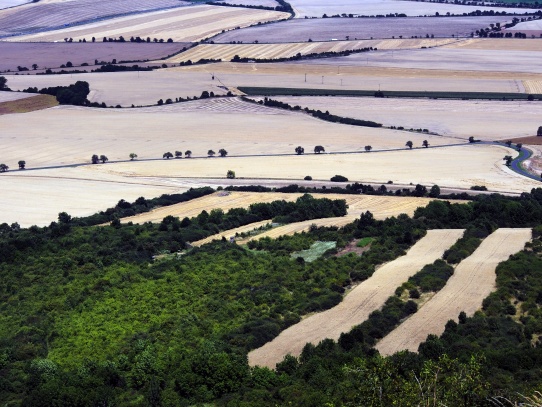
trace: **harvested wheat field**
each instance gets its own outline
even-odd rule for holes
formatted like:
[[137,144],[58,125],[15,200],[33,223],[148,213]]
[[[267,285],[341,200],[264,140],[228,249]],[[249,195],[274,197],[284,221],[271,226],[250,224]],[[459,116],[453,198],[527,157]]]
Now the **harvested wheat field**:
[[251,5],[269,7],[276,7],[280,5],[274,0],[220,0],[220,2],[225,4],[242,5],[246,6],[247,5]]
[[11,101],[4,102],[0,102],[0,115],[3,115],[17,113],[26,113],[41,110],[47,109],[58,105],[57,99],[53,96],[47,95],[38,95],[36,96],[23,98]]
[[9,40],[30,42],[37,41],[46,42],[63,41],[67,36],[75,41],[85,39],[89,41],[93,36],[100,39],[104,37],[117,38],[121,36],[127,38],[139,36],[143,38],[149,37],[166,40],[170,38],[177,42],[195,42],[216,34],[222,31],[247,26],[261,22],[280,20],[288,17],[289,13],[244,8],[198,5],[199,6],[184,7],[110,19],[58,30],[9,38]]
[[[522,80],[542,80],[542,74],[523,72],[498,72],[475,70],[463,70],[461,66],[456,69],[430,69],[426,67],[418,69],[371,66],[371,58],[379,55],[380,51],[352,55],[348,57],[319,59],[306,61],[266,64],[225,62],[217,64],[170,68],[164,71],[178,72],[187,75],[188,70],[191,74],[198,72],[213,73],[224,85],[231,88],[240,86],[324,89],[342,89],[381,90],[442,91],[486,92],[516,92],[523,93],[521,84]],[[391,51],[387,51],[389,58],[392,58]]]
[[[542,103],[535,101],[500,101],[466,100],[397,99],[391,98],[322,97],[272,97],[293,106],[297,105],[314,109],[328,110],[333,114],[341,116],[375,121],[388,126],[403,126],[407,129],[427,129],[432,132],[451,137],[457,137],[465,140],[472,136],[476,139],[487,140],[502,140],[509,138],[526,137],[532,135],[538,127],[542,113]],[[511,122],[510,117],[516,119]],[[521,142],[529,144],[526,140]]]
[[472,38],[470,39],[465,39],[448,44],[443,48],[458,48],[482,50],[495,50],[508,51],[512,50],[521,51],[542,51],[542,41],[535,39],[526,39],[508,38],[504,39],[486,38]]
[[263,221],[257,222],[246,225],[219,233],[198,241],[196,242],[192,242],[192,246],[198,247],[211,242],[215,240],[220,240],[223,238],[229,239],[239,234],[252,232],[262,227],[272,223],[272,220],[265,220]]
[[[486,17],[462,17],[448,17],[444,19],[432,17],[424,18],[413,17],[409,18],[400,17],[383,19],[379,18],[335,18],[313,19],[295,19],[264,26],[257,26],[225,33],[213,38],[213,42],[226,43],[233,42],[252,43],[256,41],[265,43],[286,42],[324,41],[349,39],[354,40],[388,38],[413,38],[446,37],[450,39],[457,36],[470,36],[471,32],[498,22],[502,24],[511,20],[511,17],[500,16]],[[431,46],[429,41],[427,46]]]
[[[294,201],[304,194],[298,193],[267,193],[228,191],[223,191],[187,202],[156,209],[150,212],[123,219],[123,222],[143,223],[148,222],[161,222],[164,217],[171,215],[179,218],[196,216],[204,210],[221,209],[226,211],[232,208],[248,208],[251,204],[261,202],[270,202],[278,200]],[[342,224],[347,224],[362,213],[368,210],[372,212],[375,218],[380,219],[405,213],[409,215],[413,214],[416,208],[427,205],[432,199],[428,198],[358,195],[326,194],[310,194],[317,199],[326,198],[334,200],[344,199],[349,206],[348,215],[349,220]],[[288,234],[303,231],[305,226],[300,223],[286,225],[285,233],[279,231],[277,235]],[[273,238],[278,228],[267,232]],[[338,219],[334,218],[327,226],[333,225]],[[263,234],[256,237],[257,238],[264,236]],[[311,221],[307,221],[309,227]],[[338,218],[345,219],[348,217]]]
[[464,260],[457,266],[453,275],[448,281],[445,287],[426,303],[415,313],[379,342],[376,347],[382,355],[390,355],[402,350],[417,352],[419,346],[429,334],[441,335],[444,331],[445,325],[449,319],[457,321],[459,313],[463,311],[470,317],[482,306],[482,302],[495,288],[496,275],[494,271],[500,262],[507,260],[509,256],[523,249],[525,243],[531,239],[531,229],[499,229],[483,241],[479,247],[471,256]]
[[[26,154],[29,167],[49,165],[88,163],[93,154],[104,154],[112,161],[127,160],[130,153],[137,153],[139,159],[161,159],[165,152],[192,151],[193,157],[206,157],[209,149],[217,151],[223,147],[231,155],[293,154],[297,145],[304,145],[309,153],[318,143],[333,151],[363,151],[366,145],[371,144],[374,149],[403,148],[407,139],[412,139],[417,146],[421,144],[423,139],[428,139],[432,146],[463,142],[454,139],[432,136],[412,134],[393,130],[343,125],[322,121],[301,113],[290,112],[249,103],[230,98],[195,101],[142,109],[99,109],[62,106],[48,110],[25,115],[25,120],[7,115],[0,118],[0,127],[10,128],[9,134],[0,134],[3,160],[16,162],[24,146],[33,145],[32,151]],[[147,168],[152,171],[155,164],[151,162],[132,162],[129,172],[136,175]],[[204,159],[205,166],[225,164],[224,158]],[[171,169],[176,170],[179,160],[168,160]],[[193,159],[188,166],[196,165],[202,162]],[[196,173],[196,177],[208,175]],[[38,133],[29,129],[40,129]]]
[[[57,220],[59,212],[66,212],[73,216],[88,216],[106,208],[115,206],[121,198],[131,202],[141,196],[148,198],[155,197],[165,193],[170,194],[184,192],[187,188],[182,186],[169,184],[155,179],[152,183],[145,180],[129,179],[121,177],[107,176],[103,177],[96,173],[90,178],[88,172],[80,168],[67,168],[35,171],[27,170],[18,172],[16,163],[9,163],[10,171],[0,175],[0,188],[2,195],[0,202],[0,224],[4,222],[10,224],[17,222],[23,227],[28,227],[32,225],[45,226]],[[19,159],[25,159],[30,165],[27,153],[29,149],[22,150]]]
[[387,299],[394,293],[395,289],[424,266],[441,257],[444,252],[461,237],[464,231],[458,230],[434,230],[428,231],[426,236],[419,241],[403,256],[378,268],[369,279],[361,283],[343,299],[341,303],[329,310],[312,315],[282,332],[276,339],[249,353],[249,364],[253,366],[257,365],[272,368],[288,354],[299,355],[304,345],[309,342],[315,344],[326,338],[337,340],[341,333],[350,331],[352,327],[361,323],[368,318],[370,313],[382,307]]
[[154,0],[150,2],[142,0],[76,0],[78,1],[55,2],[34,2],[25,6],[6,10],[0,12],[0,37],[32,33],[63,28],[67,26],[79,23],[86,23],[100,19],[105,19],[128,14],[146,12],[189,5],[191,3],[175,0]]
[[345,176],[352,182],[356,181],[365,183],[384,184],[391,180],[398,184],[421,184],[429,186],[436,184],[441,187],[460,188],[469,188],[476,185],[485,185],[490,191],[509,192],[528,192],[532,189],[540,186],[539,182],[518,175],[504,165],[503,159],[505,155],[518,155],[514,150],[499,145],[469,145],[429,149],[405,150],[390,152],[375,152],[355,154],[333,155],[328,154],[281,157],[256,157],[238,158],[234,157],[188,160],[161,160],[144,163],[123,163],[94,167],[99,171],[107,171],[117,175],[147,177],[163,179],[204,178],[214,178],[225,177],[228,170],[234,170],[239,178],[263,179],[300,180],[309,174],[315,180],[328,180],[336,174]]
[[[366,0],[362,2],[358,0],[343,0],[331,2],[328,0],[292,0],[290,2],[296,13],[296,18],[313,17],[322,17],[323,13],[329,16],[343,13],[348,14],[370,16],[382,15],[398,13],[403,13],[409,16],[434,16],[437,12],[443,15],[447,13],[456,14],[460,15],[477,10],[511,11],[513,12],[517,9],[512,9],[500,7],[486,7],[459,5],[451,3],[438,3],[407,1],[385,0]],[[533,12],[537,9],[522,9],[522,11],[529,12]]]
[[436,46],[446,44],[455,40],[447,39],[437,39],[419,40],[414,39],[410,40],[371,40],[349,41],[310,42],[294,43],[262,44],[202,44],[187,51],[166,60],[167,63],[175,63],[184,62],[190,60],[194,62],[204,59],[212,59],[226,61],[231,61],[236,55],[242,58],[261,59],[269,59],[288,58],[298,55],[296,54],[306,55],[314,53],[335,52],[340,52],[373,47],[389,49],[398,49],[419,48],[422,46]]
[[18,100],[22,99],[36,96],[35,94],[31,93],[16,92],[4,91],[0,91],[0,102],[6,102]]
[[525,89],[526,93],[531,94],[542,94],[542,80],[525,80],[522,82]]

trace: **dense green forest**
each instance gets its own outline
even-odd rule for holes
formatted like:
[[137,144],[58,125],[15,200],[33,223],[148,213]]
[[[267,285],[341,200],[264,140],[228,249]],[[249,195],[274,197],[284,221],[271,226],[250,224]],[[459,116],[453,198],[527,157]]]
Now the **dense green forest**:
[[[263,218],[287,222],[346,214],[345,201],[317,200],[307,195],[292,203],[281,201],[222,212],[206,213],[191,219],[166,218],[160,224],[122,224],[118,219],[129,213],[147,210],[153,204],[141,199],[132,204],[121,201],[118,206],[94,217],[73,219],[63,212],[49,227],[21,228],[17,225],[0,224],[0,406],[187,406],[200,404],[238,406],[356,406],[423,405],[474,406],[494,405],[491,400],[523,401],[519,393],[529,395],[542,386],[542,238],[542,188],[520,197],[480,196],[466,204],[434,201],[411,217],[404,215],[378,221],[368,212],[344,228],[312,228],[309,232],[275,240],[264,239],[245,247],[221,241],[186,250],[186,242]],[[273,370],[248,366],[247,353],[267,342],[308,313],[333,308],[352,285],[370,277],[376,266],[400,256],[431,228],[467,228],[465,235],[442,259],[424,268],[395,292],[386,305],[337,341],[326,340],[317,345],[306,345],[300,357],[287,357]],[[405,352],[383,359],[371,346],[416,309],[416,295],[440,289],[452,273],[450,265],[474,250],[483,238],[499,227],[533,227],[533,241],[498,268],[497,290],[484,301],[483,308],[471,318],[460,314],[458,323],[450,321],[441,337],[430,336],[417,354]],[[308,249],[317,242],[336,242],[336,246],[311,263],[294,254]],[[371,248],[361,255],[340,253],[342,248],[353,240],[368,238]],[[190,192],[196,197],[209,191]],[[174,200],[192,199],[178,196]]]

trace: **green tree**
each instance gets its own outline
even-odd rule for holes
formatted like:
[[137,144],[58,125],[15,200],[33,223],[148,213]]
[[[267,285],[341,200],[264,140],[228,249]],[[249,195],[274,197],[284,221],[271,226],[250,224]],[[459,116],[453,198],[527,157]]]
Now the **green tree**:
[[372,150],[372,146],[368,145],[366,146],[365,147],[365,151],[370,152]]
[[1,165],[0,163],[0,173],[6,172],[10,169],[9,168],[6,164],[2,163]]
[[318,145],[314,147],[314,152],[315,154],[319,154],[323,152],[325,152],[325,150],[323,146],[319,145]]
[[472,136],[470,136],[468,140],[470,142],[468,143],[473,143],[475,142],[475,138]]
[[513,141],[509,140],[505,142],[505,146],[506,145],[509,147],[511,147],[512,143],[512,142]]
[[209,151],[208,149],[207,155],[208,153],[208,157],[213,157],[216,153],[211,149]]
[[235,172],[232,170],[228,170],[227,173],[227,178],[230,179],[234,179],[236,176]]
[[103,162],[101,163],[104,163],[108,161],[108,157],[104,155],[100,155],[99,159],[101,159],[99,160]]
[[521,151],[523,145],[521,144],[523,143],[517,143],[516,146],[517,151]]
[[130,153],[129,157],[131,158],[129,159],[133,161],[136,157],[137,159],[138,155],[134,153]]
[[434,198],[438,198],[441,192],[440,189],[441,188],[437,185],[433,185],[430,190],[429,195],[430,197]]
[[409,141],[406,142],[406,146],[410,149],[414,148],[413,147],[413,142],[409,140]]
[[513,160],[512,156],[508,155],[507,155],[502,159],[505,160],[505,164],[506,166],[510,166]]
[[221,149],[218,151],[221,157],[226,157],[228,153],[225,149],[221,148],[223,149]]
[[34,69],[35,71],[38,67],[38,65],[34,63],[35,64],[32,64],[33,71]]
[[173,154],[171,152],[167,152],[163,154],[163,158],[168,160],[173,157]]
[[4,76],[0,76],[0,90],[1,90],[5,89],[7,84],[7,80]]
[[188,149],[185,153],[185,157],[187,158],[191,158],[192,152],[189,150]]
[[175,158],[181,158],[182,156],[182,152],[180,151],[175,151]]
[[97,164],[99,161],[99,156],[95,154],[91,157],[91,160],[92,164]]
[[423,147],[428,148],[429,146],[429,144],[427,140],[423,140],[422,145]]
[[295,152],[297,155],[301,155],[304,154],[304,148],[300,146],[299,146],[295,148]]
[[[539,126],[538,130],[537,131],[537,136],[542,136],[542,126]],[[1,88],[1,76],[0,78],[0,90]]]
[[20,170],[24,170],[26,165],[26,162],[24,160],[20,160],[19,162],[18,160],[18,165]]

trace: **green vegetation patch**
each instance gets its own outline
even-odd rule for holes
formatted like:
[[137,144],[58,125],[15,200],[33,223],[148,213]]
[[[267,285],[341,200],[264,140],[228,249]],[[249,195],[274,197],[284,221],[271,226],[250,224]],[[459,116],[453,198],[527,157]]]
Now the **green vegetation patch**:
[[293,258],[303,258],[305,262],[309,262],[309,263],[314,261],[326,253],[328,250],[335,249],[338,243],[334,241],[330,242],[324,242],[318,241],[313,243],[309,249],[296,252],[292,253],[291,256]]
[[356,246],[362,248],[367,246],[371,244],[374,240],[374,238],[370,237],[364,237],[357,242]]
[[491,92],[461,92],[439,91],[386,91],[384,92],[372,90],[323,89],[283,88],[259,87],[239,87],[238,89],[245,94],[253,96],[344,96],[367,97],[415,98],[450,99],[483,100],[542,100],[542,94],[531,94]]

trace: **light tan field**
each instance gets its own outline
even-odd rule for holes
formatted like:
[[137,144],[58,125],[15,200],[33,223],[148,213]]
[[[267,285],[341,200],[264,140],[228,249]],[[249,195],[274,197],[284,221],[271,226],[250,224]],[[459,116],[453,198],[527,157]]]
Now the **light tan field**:
[[26,98],[35,96],[35,94],[29,93],[16,92],[4,91],[0,91],[0,102],[6,102],[23,99]]
[[[538,127],[542,113],[542,103],[535,101],[503,101],[457,100],[403,99],[340,97],[274,97],[272,98],[288,103],[293,106],[297,105],[314,109],[328,110],[333,114],[348,117],[370,120],[382,123],[387,126],[402,126],[416,129],[420,128],[429,130],[445,136],[467,139],[471,136],[483,140],[500,140],[534,135]],[[510,117],[516,119],[511,122]]]
[[542,20],[538,19],[534,20],[523,22],[518,23],[518,24],[511,28],[511,31],[538,31],[542,30]]
[[467,39],[460,41],[453,42],[443,47],[446,48],[456,48],[480,50],[490,50],[509,51],[513,50],[518,51],[542,51],[542,42],[538,39],[523,39],[509,38],[505,39],[485,38],[473,38],[471,39]]
[[[78,80],[87,81],[91,89],[89,101],[123,106],[156,104],[159,99],[200,96],[203,91],[212,91],[216,94],[227,94],[228,88],[235,93],[235,88],[241,86],[331,89],[393,90],[517,92],[524,93],[522,81],[542,81],[542,74],[522,72],[516,73],[481,71],[431,69],[412,69],[381,67],[366,65],[364,60],[350,62],[342,57],[337,64],[325,63],[329,59],[321,59],[299,63],[253,64],[255,63],[233,63],[229,62],[164,69],[148,72],[93,73],[72,75],[8,75],[8,85],[15,90],[21,90],[31,86],[39,88],[71,84]],[[363,53],[362,56],[376,55],[372,53]],[[215,80],[211,80],[214,73]]]
[[542,80],[524,80],[523,83],[526,93],[531,94],[542,94]]
[[148,37],[166,40],[170,38],[177,42],[195,42],[219,33],[224,30],[229,30],[238,27],[244,27],[261,22],[273,21],[287,18],[289,14],[280,12],[242,8],[200,5],[191,7],[152,12],[105,20],[89,24],[58,30],[9,38],[10,41],[46,42],[63,41],[67,36],[75,41],[82,39],[90,40],[93,36],[99,39],[106,37],[116,38],[123,36],[128,39],[132,36]]
[[376,40],[342,41],[314,42],[269,44],[202,44],[189,50],[168,59],[164,62],[171,63],[177,63],[190,60],[195,62],[203,58],[210,59],[220,59],[223,61],[230,61],[233,57],[237,55],[242,58],[267,59],[287,58],[292,57],[298,54],[305,55],[314,53],[337,52],[360,49],[371,47],[376,47],[379,49],[405,49],[438,46],[456,41],[452,39],[406,39],[404,40],[396,39],[394,40]]
[[[383,0],[367,0],[363,1],[355,0],[342,0],[338,1],[320,0],[293,0],[290,2],[296,13],[296,18],[313,17],[321,17],[325,12],[328,15],[340,14],[369,15],[383,15],[392,13],[403,13],[409,16],[413,16],[428,15],[433,16],[437,12],[441,14],[451,13],[460,15],[466,12],[470,12],[479,9],[499,11],[505,11],[510,9],[499,7],[485,7],[450,4],[409,1]],[[534,9],[530,9],[529,12],[537,11]]]
[[[256,236],[255,239],[265,236],[274,237],[303,231],[308,229],[312,222],[323,221],[322,226],[341,226],[350,222],[363,212],[370,211],[376,219],[383,219],[404,213],[409,215],[413,214],[416,208],[426,206],[432,199],[428,198],[356,195],[326,194],[312,194],[312,196],[319,199],[324,198],[335,200],[344,199],[349,206],[348,217],[315,220],[296,223],[277,228]],[[223,191],[204,197],[178,204],[156,209],[152,211],[123,219],[123,222],[143,223],[148,222],[161,222],[163,218],[170,215],[181,218],[196,216],[204,210],[208,212],[214,209],[221,209],[226,211],[232,208],[247,208],[252,204],[260,202],[271,202],[277,200],[294,201],[304,194],[298,193],[283,193],[229,192]],[[219,234],[235,234],[236,229]],[[336,224],[338,221],[341,225]]]
[[508,155],[518,155],[515,150],[493,145],[468,145],[464,146],[389,152],[378,152],[338,155],[323,155],[307,154],[303,156],[278,157],[222,158],[187,160],[154,161],[146,163],[125,163],[92,167],[98,171],[107,171],[117,175],[150,177],[162,179],[176,179],[202,177],[216,178],[225,177],[228,170],[235,170],[237,177],[261,179],[280,179],[301,180],[308,174],[316,180],[328,180],[336,174],[343,175],[351,181],[380,184],[390,180],[398,184],[418,183],[429,186],[434,184],[452,188],[469,188],[475,185],[485,185],[490,191],[529,192],[533,188],[540,187],[540,183],[521,176],[513,172],[503,164],[503,156]]
[[[542,74],[527,72],[482,71],[481,64],[479,70],[469,70],[456,64],[454,69],[431,69],[433,62],[422,68],[399,68],[388,66],[372,66],[371,57],[379,53],[366,53],[351,56],[359,59],[354,60],[349,57],[320,59],[309,61],[268,64],[236,63],[223,63],[185,67],[176,67],[169,70],[183,72],[205,72],[212,73],[228,87],[246,86],[331,89],[363,89],[402,90],[453,91],[522,92],[521,80],[542,80]],[[390,51],[386,51],[390,60],[394,58]],[[308,75],[305,83],[305,74]]]
[[211,242],[215,240],[220,240],[224,237],[228,240],[232,237],[234,237],[238,234],[246,233],[251,232],[259,228],[268,224],[272,223],[272,220],[266,220],[257,222],[246,225],[236,228],[232,229],[210,236],[206,238],[192,243],[192,245],[198,247]]
[[[321,143],[329,151],[363,151],[365,145],[371,144],[374,149],[403,148],[409,138],[418,146],[427,138],[432,145],[439,145],[462,142],[450,138],[413,134],[392,130],[342,125],[322,121],[301,113],[295,113],[261,106],[233,99],[217,99],[196,101],[143,109],[94,109],[64,106],[26,114],[23,121],[19,116],[5,115],[0,117],[0,127],[10,128],[9,133],[0,134],[3,161],[17,162],[23,151],[29,168],[46,165],[88,163],[93,154],[105,154],[110,161],[127,160],[130,153],[134,152],[142,159],[161,159],[164,153],[191,150],[194,157],[206,157],[209,149],[216,151],[224,147],[230,155],[261,154],[294,154],[295,146],[302,145],[309,151]],[[137,175],[139,171],[148,168],[152,177],[154,163],[133,162],[128,173]],[[224,158],[204,159],[207,166],[213,167]],[[176,168],[176,164],[169,160],[172,169]]]
[[[80,168],[69,168],[34,171],[17,171],[16,161],[10,168],[9,172],[0,175],[0,188],[2,195],[0,202],[0,224],[5,222],[9,224],[17,222],[23,227],[28,227],[32,225],[45,226],[56,220],[60,212],[66,212],[73,216],[88,216],[106,208],[115,206],[121,198],[131,202],[141,196],[152,198],[165,193],[171,194],[186,191],[186,187],[153,180],[152,183],[142,179],[137,180],[111,176],[102,177],[98,174],[93,174],[90,178],[88,172]],[[29,162],[26,154],[21,154],[20,159],[25,159]]]
[[432,230],[409,250],[406,255],[382,266],[367,280],[361,283],[343,299],[341,303],[329,310],[312,315],[282,332],[276,339],[249,353],[249,364],[272,368],[288,354],[298,356],[306,343],[318,344],[322,340],[328,338],[337,340],[341,333],[350,331],[352,327],[361,323],[368,318],[370,313],[382,307],[387,299],[393,294],[395,289],[424,266],[441,257],[444,252],[463,235],[463,230]]
[[427,335],[432,334],[439,336],[444,332],[445,325],[449,319],[457,321],[459,313],[463,311],[470,317],[482,306],[482,302],[495,288],[495,269],[500,262],[507,260],[509,256],[523,249],[525,243],[531,239],[531,229],[499,229],[483,241],[479,247],[471,256],[464,260],[457,266],[453,275],[448,281],[445,287],[441,290],[415,313],[379,342],[376,347],[382,355],[390,355],[402,350],[417,352],[419,344],[426,340]]

